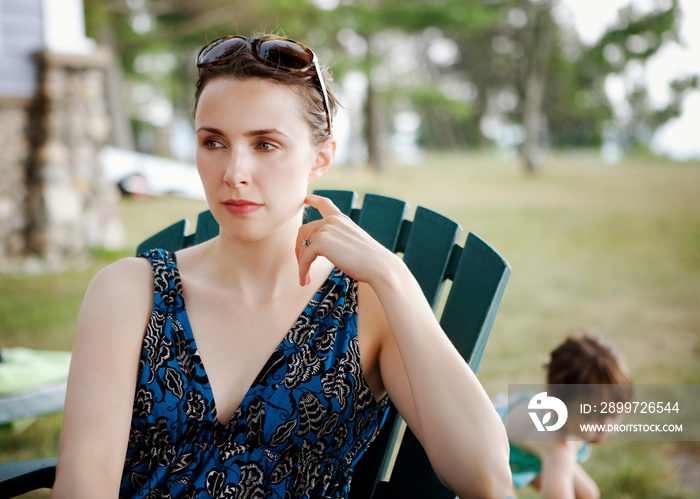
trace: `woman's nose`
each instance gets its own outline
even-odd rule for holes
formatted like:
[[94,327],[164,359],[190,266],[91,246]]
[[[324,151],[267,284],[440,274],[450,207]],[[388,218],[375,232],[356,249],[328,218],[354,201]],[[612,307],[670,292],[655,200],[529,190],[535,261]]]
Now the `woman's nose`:
[[224,182],[231,187],[239,187],[248,184],[250,179],[250,171],[246,160],[243,155],[234,153],[231,157],[224,174]]

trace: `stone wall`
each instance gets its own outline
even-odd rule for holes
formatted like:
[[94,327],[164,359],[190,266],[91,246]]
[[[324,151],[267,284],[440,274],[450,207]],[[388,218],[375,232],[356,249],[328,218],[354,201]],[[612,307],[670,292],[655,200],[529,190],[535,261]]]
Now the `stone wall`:
[[25,252],[25,231],[27,220],[25,209],[26,181],[26,167],[29,151],[27,132],[30,101],[21,99],[0,99],[0,269],[10,255],[17,255]]
[[[115,185],[104,176],[99,155],[110,134],[106,77],[106,54],[99,51],[89,55],[69,55],[44,53],[37,55],[40,77],[38,95],[24,110],[2,109],[0,113],[10,113],[17,125],[11,126],[14,134],[25,116],[24,134],[17,134],[17,151],[8,167],[3,167],[3,187],[0,191],[0,224],[18,226],[17,237],[4,240],[0,260],[25,255],[35,255],[52,265],[83,259],[89,247],[119,247],[124,238],[118,210],[119,194]],[[5,187],[5,178],[11,178],[13,186]],[[9,155],[2,151],[2,163]],[[14,214],[2,218],[5,212]],[[16,211],[20,205],[24,212]]]

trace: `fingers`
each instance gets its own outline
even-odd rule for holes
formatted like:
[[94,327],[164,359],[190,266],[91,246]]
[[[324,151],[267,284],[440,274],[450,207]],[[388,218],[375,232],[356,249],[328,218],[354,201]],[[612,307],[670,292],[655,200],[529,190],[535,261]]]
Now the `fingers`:
[[296,241],[295,250],[299,266],[299,271],[300,285],[305,286],[311,283],[311,274],[310,269],[313,262],[319,254],[313,246],[313,236],[316,232],[321,221],[316,221],[302,226],[299,230]]
[[325,197],[320,196],[316,195],[307,195],[304,202],[306,204],[315,208],[320,212],[323,218],[330,217],[328,216],[343,214],[334,204],[331,200]]
[[[300,285],[305,286],[311,282],[311,266],[318,256],[322,256],[331,260],[335,264],[334,258],[339,256],[337,249],[340,233],[348,233],[347,224],[350,220],[334,204],[330,199],[316,195],[308,195],[304,202],[318,210],[323,218],[301,226],[298,232],[295,250],[299,266]],[[330,240],[328,234],[333,234]],[[345,229],[339,232],[340,227]]]

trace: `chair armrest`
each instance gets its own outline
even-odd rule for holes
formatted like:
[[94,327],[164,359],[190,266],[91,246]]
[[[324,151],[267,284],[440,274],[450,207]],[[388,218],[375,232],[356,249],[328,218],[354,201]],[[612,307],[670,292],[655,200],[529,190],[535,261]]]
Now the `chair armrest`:
[[55,478],[56,458],[40,459],[7,463],[0,463],[0,499],[15,497],[33,490],[44,488],[52,488]]

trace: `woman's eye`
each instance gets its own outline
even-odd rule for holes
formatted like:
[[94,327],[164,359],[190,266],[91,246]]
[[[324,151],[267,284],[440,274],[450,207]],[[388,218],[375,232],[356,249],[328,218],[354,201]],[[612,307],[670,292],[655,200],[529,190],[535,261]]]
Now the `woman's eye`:
[[276,146],[268,142],[260,142],[257,147],[259,150],[266,151],[271,151],[277,148],[276,147]]
[[223,147],[223,146],[219,141],[212,139],[205,139],[203,142],[203,146],[206,148],[210,149],[214,149]]

